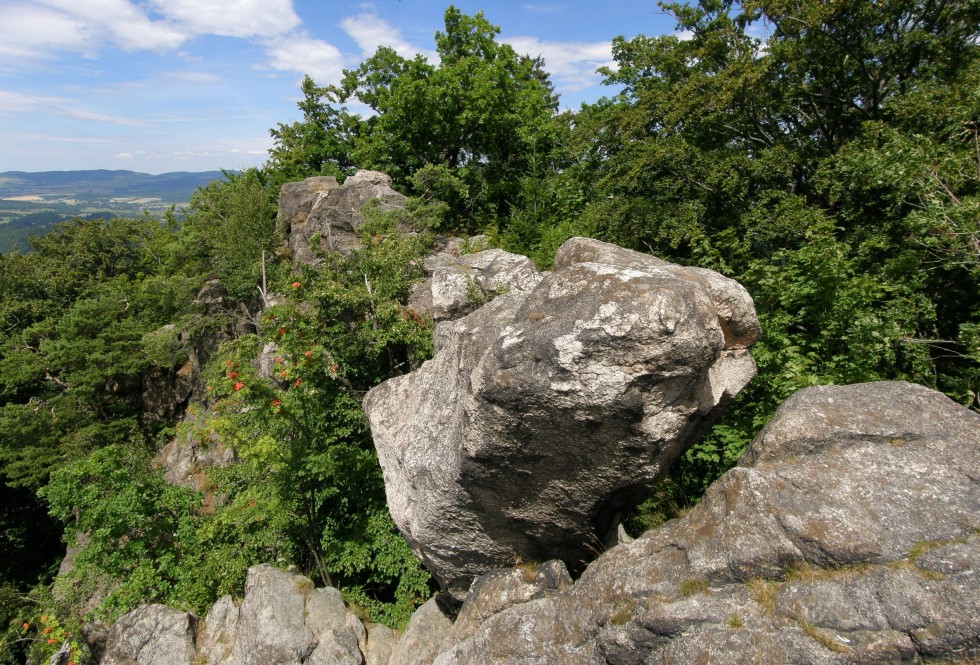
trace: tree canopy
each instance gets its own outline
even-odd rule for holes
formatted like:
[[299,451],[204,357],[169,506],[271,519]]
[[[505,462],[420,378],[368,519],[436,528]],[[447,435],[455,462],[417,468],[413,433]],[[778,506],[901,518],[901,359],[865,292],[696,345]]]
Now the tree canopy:
[[[271,129],[274,146],[264,168],[231,174],[197,192],[182,224],[176,217],[72,221],[33,241],[31,255],[0,254],[0,601],[0,621],[11,626],[7,644],[30,644],[35,661],[44,654],[45,640],[23,638],[68,618],[87,588],[111,588],[95,613],[108,619],[151,599],[201,611],[221,594],[240,590],[248,565],[273,560],[335,585],[373,617],[397,626],[428,593],[427,577],[392,525],[359,397],[372,385],[415,366],[431,353],[429,324],[407,309],[408,291],[434,233],[486,233],[493,244],[529,255],[546,269],[558,245],[573,234],[595,237],[678,262],[712,268],[740,281],[754,297],[764,334],[753,350],[760,372],[724,419],[692,449],[627,524],[634,530],[651,526],[693,500],[735,461],[783,399],[811,384],[906,379],[938,389],[963,404],[980,410],[980,8],[978,0],[836,0],[828,2],[702,0],[696,4],[663,4],[677,19],[678,34],[613,39],[614,65],[603,71],[611,95],[573,111],[561,111],[543,60],[515,53],[481,12],[471,17],[451,6],[435,39],[437,63],[381,48],[331,87],[303,79],[300,120]],[[383,170],[410,197],[407,216],[420,234],[403,237],[392,218],[369,210],[361,248],[345,256],[324,255],[320,269],[291,274],[274,217],[279,184],[315,175],[349,176],[357,167]],[[199,341],[220,338],[227,342],[202,362],[204,382],[182,421],[148,417],[142,396],[149,371],[174,376]],[[173,487],[149,461],[172,438],[234,448],[240,463],[208,474],[207,492]],[[73,567],[51,591],[60,530],[80,548]],[[264,256],[269,289],[288,295],[286,302],[254,316]],[[196,297],[205,284],[221,284],[222,305],[216,312]],[[259,358],[270,352],[274,374],[259,375]],[[0,662],[17,662],[23,648],[0,650]],[[343,106],[356,100],[372,110],[360,117]],[[47,518],[44,535],[27,527]]]

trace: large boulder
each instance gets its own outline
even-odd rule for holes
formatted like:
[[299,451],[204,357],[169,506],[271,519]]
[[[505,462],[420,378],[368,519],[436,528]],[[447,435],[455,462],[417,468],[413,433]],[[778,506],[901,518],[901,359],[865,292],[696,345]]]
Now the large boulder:
[[101,665],[195,665],[195,638],[196,620],[192,615],[160,605],[147,605],[122,616],[110,629],[106,649],[101,660]]
[[388,381],[370,391],[363,401],[384,473],[389,509],[412,547],[450,596],[461,601],[475,577],[489,570],[528,561],[563,560],[575,573],[615,538],[619,521],[754,375],[755,365],[747,350],[760,333],[751,298],[738,283],[710,271],[683,267],[593,240],[571,239],[559,249],[554,270],[529,290],[511,289],[463,319],[439,324],[435,357],[411,374]]
[[544,662],[634,664],[654,662],[767,663],[899,663],[923,658],[950,661],[980,657],[980,433],[980,416],[932,390],[906,383],[875,383],[842,387],[816,387],[799,392],[784,403],[735,468],[716,481],[691,513],[599,557],[571,589],[510,607],[487,618],[468,638],[444,650],[435,663],[527,664]]

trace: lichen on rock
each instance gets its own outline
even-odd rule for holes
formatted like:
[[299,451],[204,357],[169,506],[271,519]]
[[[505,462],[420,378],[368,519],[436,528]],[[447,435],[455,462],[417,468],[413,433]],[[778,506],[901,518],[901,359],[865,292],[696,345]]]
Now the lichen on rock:
[[510,290],[462,319],[441,323],[436,334],[437,356],[413,373],[387,381],[369,392],[364,402],[384,473],[389,506],[395,521],[420,557],[450,595],[461,600],[476,575],[520,561],[559,558],[577,572],[613,537],[620,520],[754,375],[755,367],[747,348],[760,334],[751,298],[738,283],[710,271],[682,267],[598,241],[575,238],[560,247],[553,271],[527,290]]

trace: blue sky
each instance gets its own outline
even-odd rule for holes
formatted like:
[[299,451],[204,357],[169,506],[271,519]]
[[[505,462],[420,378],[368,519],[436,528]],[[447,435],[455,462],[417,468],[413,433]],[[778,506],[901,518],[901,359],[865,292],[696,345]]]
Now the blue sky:
[[[99,168],[136,170],[151,173],[241,168],[263,163],[271,143],[268,130],[279,122],[298,120],[299,83],[306,72],[320,84],[336,83],[343,69],[354,67],[381,45],[391,46],[404,56],[433,52],[433,33],[441,27],[446,3],[429,0],[377,0],[370,2],[311,0],[0,0],[0,170],[43,171]],[[612,37],[672,33],[675,22],[652,2],[508,1],[489,3],[461,1],[453,4],[470,15],[482,9],[489,20],[502,28],[500,38],[522,52],[543,56],[565,107],[572,108],[607,94],[594,70],[609,61]]]

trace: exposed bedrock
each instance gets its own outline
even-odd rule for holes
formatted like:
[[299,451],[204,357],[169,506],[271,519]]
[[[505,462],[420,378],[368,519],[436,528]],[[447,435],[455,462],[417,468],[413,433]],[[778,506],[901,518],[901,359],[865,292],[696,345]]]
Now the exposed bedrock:
[[920,658],[969,663],[980,651],[980,415],[921,385],[883,383],[808,388],[787,399],[735,468],[711,485],[700,503],[685,516],[605,553],[567,591],[507,608],[489,617],[461,643],[445,648],[435,664],[526,665],[543,662],[582,665],[661,663],[763,664],[834,664],[919,662]]
[[364,222],[363,205],[373,201],[384,211],[404,207],[405,197],[391,188],[391,178],[382,173],[360,169],[356,174],[348,177],[341,186],[332,176],[321,176],[283,185],[279,198],[278,226],[288,233],[290,250],[294,269],[301,264],[318,265],[317,250],[347,252],[359,245],[360,227]]
[[739,284],[712,271],[682,267],[598,241],[574,238],[560,247],[553,270],[531,290],[512,289],[460,320],[442,323],[436,331],[436,356],[412,374],[387,381],[369,392],[364,402],[383,469],[389,506],[395,521],[415,551],[453,599],[462,600],[474,578],[488,570],[527,561],[564,560],[573,572],[581,569],[611,540],[624,513],[645,497],[648,488],[715,419],[756,372],[748,348],[760,334],[752,300]]

